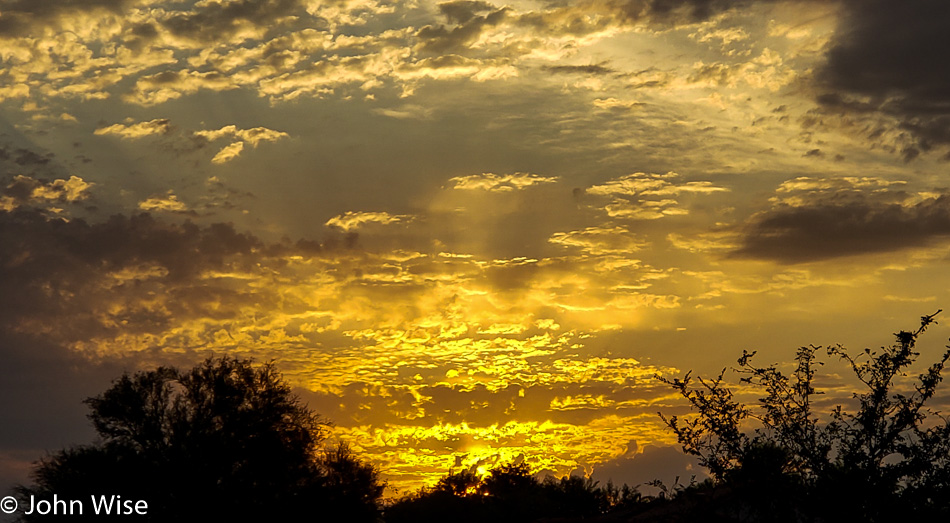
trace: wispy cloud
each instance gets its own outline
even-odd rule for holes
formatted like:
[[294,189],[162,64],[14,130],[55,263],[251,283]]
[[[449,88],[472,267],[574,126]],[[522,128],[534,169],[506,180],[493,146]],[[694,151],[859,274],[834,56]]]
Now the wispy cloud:
[[115,124],[94,130],[96,135],[114,135],[128,139],[136,139],[152,135],[160,135],[169,133],[171,129],[171,124],[169,119],[154,119],[150,121],[134,123],[120,124]]
[[406,223],[414,218],[409,215],[393,215],[386,212],[375,212],[349,211],[345,213],[334,217],[328,220],[325,225],[339,228],[345,231],[350,231],[361,227],[368,224],[378,224],[385,225],[397,223]]
[[250,129],[241,129],[232,124],[216,130],[203,130],[194,132],[193,136],[209,141],[215,141],[223,138],[236,139],[241,141],[235,141],[221,149],[211,160],[213,164],[221,164],[226,163],[238,157],[244,149],[245,143],[255,147],[262,142],[273,142],[290,137],[287,133],[262,127],[258,127]]
[[682,181],[679,174],[672,172],[664,174],[633,173],[584,189],[582,194],[608,200],[603,206],[604,211],[612,218],[629,219],[658,219],[663,217],[688,214],[689,210],[681,204],[678,198],[687,195],[706,195],[714,193],[727,192],[728,189],[708,181]]
[[165,195],[159,196],[154,196],[142,201],[138,203],[138,208],[145,211],[183,212],[189,211],[188,207],[170,190]]
[[449,178],[449,182],[453,183],[451,189],[464,190],[482,190],[492,192],[504,192],[524,189],[536,185],[554,183],[559,179],[555,177],[546,177],[528,173],[517,173],[500,175],[491,173],[480,174]]

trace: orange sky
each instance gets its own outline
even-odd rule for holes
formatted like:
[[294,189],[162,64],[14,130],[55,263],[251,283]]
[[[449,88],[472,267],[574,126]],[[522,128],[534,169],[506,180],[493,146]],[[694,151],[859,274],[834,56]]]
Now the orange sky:
[[[665,448],[673,442],[655,412],[682,412],[682,405],[653,376],[719,372],[745,350],[759,349],[764,362],[788,361],[798,345],[840,343],[857,348],[887,344],[891,332],[915,327],[915,318],[947,306],[950,196],[945,177],[950,140],[947,8],[943,2],[630,0],[544,1],[168,0],[0,1],[0,348],[7,364],[0,377],[0,417],[10,429],[0,430],[0,481],[23,481],[30,462],[48,451],[92,438],[80,399],[101,392],[119,373],[169,363],[186,366],[215,353],[274,360],[308,403],[336,423],[336,434],[380,466],[392,485],[405,491],[457,467],[477,467],[522,456],[537,469],[638,479],[664,465],[681,473],[687,464]],[[948,330],[939,326],[925,338],[924,359],[938,354]]]

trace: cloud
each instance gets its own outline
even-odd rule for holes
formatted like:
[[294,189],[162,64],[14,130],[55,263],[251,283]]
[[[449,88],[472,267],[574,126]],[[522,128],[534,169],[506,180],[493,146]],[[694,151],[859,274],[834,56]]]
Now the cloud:
[[616,73],[614,69],[607,67],[605,63],[582,65],[569,65],[543,66],[543,70],[557,74],[574,74],[597,75],[604,75]]
[[877,177],[865,177],[846,176],[831,178],[819,178],[802,176],[782,182],[776,190],[775,195],[768,200],[773,204],[796,207],[803,206],[815,201],[827,198],[833,198],[839,200],[849,197],[859,197],[864,193],[871,193],[876,194],[878,198],[883,198],[889,193],[895,202],[907,196],[903,192],[898,192],[907,182],[900,180],[889,180]]
[[167,134],[172,130],[170,120],[166,119],[154,119],[147,122],[141,122],[127,125],[121,124],[114,124],[110,126],[97,129],[94,132],[95,135],[116,135],[122,138],[131,139],[136,139],[151,135],[163,135]]
[[[440,5],[440,8],[449,20],[458,24],[450,29],[442,25],[427,25],[421,28],[415,35],[420,40],[419,48],[421,52],[441,55],[464,52],[467,48],[479,38],[484,31],[502,22],[510,9],[506,7],[495,9],[489,4],[480,2],[463,4],[457,2]],[[477,15],[476,12],[490,11],[484,15]]]
[[37,2],[29,0],[11,0],[4,3],[2,14],[0,18],[0,36],[23,36],[37,33],[37,28],[50,24],[62,17],[81,12],[94,13],[98,11],[110,11],[117,14],[133,0],[65,0],[57,2]]
[[500,175],[489,173],[449,178],[449,182],[455,182],[451,189],[464,190],[482,190],[492,192],[505,192],[523,189],[535,185],[557,182],[558,177],[545,177],[529,173],[519,173]]
[[179,201],[177,197],[170,189],[167,194],[163,196],[154,196],[142,201],[138,205],[139,209],[146,211],[183,212],[189,212],[188,208],[183,202]]
[[[210,353],[276,359],[287,376],[323,414],[334,417],[341,434],[357,444],[397,482],[412,469],[415,477],[399,485],[412,486],[443,473],[447,447],[469,454],[470,459],[487,459],[506,448],[537,457],[532,464],[561,472],[614,456],[618,434],[653,441],[664,437],[652,411],[669,392],[650,379],[656,374],[676,371],[628,357],[593,352],[598,330],[634,324],[656,308],[679,306],[676,295],[643,291],[665,278],[662,272],[628,258],[643,241],[623,227],[588,227],[553,235],[554,243],[568,247],[569,254],[552,258],[504,258],[440,251],[379,250],[372,252],[346,247],[354,236],[342,233],[377,224],[406,222],[412,217],[381,212],[348,212],[331,219],[335,240],[270,243],[227,224],[177,221],[181,212],[199,208],[169,192],[143,200],[138,206],[152,211],[99,219],[57,219],[25,206],[0,216],[0,273],[0,334],[8,332],[53,344],[77,358],[114,360],[121,357],[132,366],[172,362],[188,364]],[[497,186],[526,187],[555,180],[525,174],[473,178],[477,189],[492,199]],[[220,180],[210,177],[205,185],[219,191]],[[473,195],[462,191],[443,192],[471,199]]]
[[373,109],[373,112],[379,114],[389,117],[399,119],[415,119],[424,120],[430,118],[434,110],[430,108],[414,104],[406,104],[399,107],[393,108],[379,108]]
[[688,210],[682,206],[677,198],[687,195],[709,194],[729,191],[708,181],[697,181],[681,182],[679,174],[672,172],[664,174],[648,174],[640,172],[622,176],[604,183],[575,191],[575,195],[580,198],[591,197],[609,201],[602,207],[611,218],[639,219],[657,219],[667,216],[688,214]]
[[598,98],[593,100],[592,104],[596,107],[603,110],[626,110],[645,105],[644,103],[633,100],[622,100],[612,97],[607,98]]
[[636,252],[650,244],[638,237],[622,226],[593,226],[582,230],[556,233],[549,238],[549,242],[567,247],[575,247],[586,253],[596,256],[608,254],[628,254]]
[[273,142],[290,136],[286,133],[262,127],[258,127],[250,129],[242,129],[238,128],[234,125],[229,125],[216,130],[210,130],[196,131],[194,135],[204,138],[210,141],[214,141],[221,138],[236,138],[245,142],[255,147],[261,142]]
[[0,211],[12,211],[21,206],[33,205],[44,206],[53,203],[76,203],[88,199],[90,195],[89,189],[95,184],[86,181],[77,176],[71,176],[67,179],[57,179],[51,180],[35,179],[25,175],[17,175],[6,185],[0,191]]
[[234,142],[223,148],[212,158],[211,162],[215,164],[222,164],[237,158],[243,150],[244,146],[244,142]]
[[40,167],[48,165],[55,156],[53,153],[40,154],[31,149],[22,147],[12,147],[4,145],[0,145],[0,161],[12,161],[12,163],[21,168],[26,167]]
[[[475,0],[439,3],[435,10],[398,2],[380,3],[361,0],[328,3],[309,0],[243,0],[196,2],[153,2],[148,9],[131,8],[132,0],[69,1],[63,2],[15,2],[4,8],[0,36],[7,29],[4,51],[4,71],[0,72],[1,98],[27,97],[42,106],[63,98],[102,99],[114,97],[146,107],[161,104],[206,90],[216,92],[243,88],[277,102],[342,93],[384,92],[393,87],[410,97],[422,82],[467,79],[477,82],[534,74],[541,69],[554,73],[576,73],[604,77],[614,72],[602,61],[579,66],[556,63],[601,40],[641,24],[691,23],[735,7],[735,3],[706,0],[599,0],[533,8],[503,6]],[[211,41],[229,43],[224,47],[208,46]],[[719,35],[724,41],[735,36]]]
[[41,211],[25,208],[0,214],[0,239],[7,247],[0,258],[0,295],[17,298],[0,300],[0,329],[37,337],[89,355],[102,351],[120,355],[129,347],[120,340],[162,333],[180,318],[210,316],[216,300],[228,300],[236,306],[243,301],[223,285],[198,285],[202,272],[227,268],[238,258],[248,258],[259,241],[222,223],[204,228],[188,223],[181,225],[164,223],[144,214],[129,217],[116,215],[101,223],[89,223],[81,219],[64,220],[45,216]]
[[241,129],[232,124],[216,130],[205,130],[193,132],[193,136],[209,141],[213,141],[223,138],[242,140],[234,142],[221,149],[211,160],[214,164],[227,163],[240,155],[244,148],[245,142],[255,148],[260,142],[274,142],[290,136],[286,133],[262,127],[258,127],[250,129]]
[[238,43],[248,39],[263,37],[270,29],[298,10],[300,4],[299,0],[233,0],[225,2],[199,2],[193,11],[175,13],[161,21],[161,25],[176,37],[181,37],[197,42],[217,42],[228,41],[232,43]]
[[402,87],[404,93],[411,94],[417,83],[425,79],[440,80],[467,79],[477,82],[482,82],[519,76],[518,69],[511,65],[504,58],[491,58],[481,59],[465,57],[457,55],[443,55],[405,63],[398,66],[393,72],[394,77],[405,83]]
[[[82,122],[92,113],[70,108],[84,96],[106,96],[96,127],[35,119],[36,124],[61,127],[35,143],[60,143],[56,158],[6,149],[5,165],[75,164],[65,131],[97,130],[87,154],[105,159],[103,147],[120,140],[128,155],[94,175],[121,185],[105,189],[132,201],[132,215],[65,220],[26,207],[88,202],[91,191],[30,176],[45,192],[24,181],[5,194],[2,265],[4,325],[82,355],[132,354],[133,361],[161,362],[213,353],[275,358],[299,388],[389,472],[432,478],[445,471],[447,447],[480,460],[511,450],[551,455],[543,462],[560,471],[610,460],[634,434],[641,443],[665,438],[651,406],[665,394],[648,383],[665,331],[681,325],[708,341],[693,306],[728,307],[713,323],[749,323],[735,311],[789,310],[777,295],[806,287],[796,297],[828,287],[820,271],[774,270],[773,264],[721,263],[725,251],[750,250],[744,255],[775,260],[774,242],[828,231],[777,229],[767,215],[863,205],[866,216],[889,206],[921,218],[924,202],[939,199],[881,179],[803,177],[790,180],[755,204],[748,201],[778,172],[809,173],[816,160],[799,154],[819,147],[830,160],[839,143],[816,141],[785,156],[750,157],[742,152],[792,144],[798,129],[776,119],[749,128],[750,119],[782,103],[787,119],[802,111],[801,91],[788,89],[778,101],[770,89],[790,85],[785,70],[807,71],[818,55],[794,56],[781,34],[762,41],[768,16],[798,22],[766,8],[738,12],[753,2],[680,1],[520,2],[504,11],[488,2],[423,3],[302,0],[296,4],[215,0],[200,2],[153,2],[95,19],[83,18],[6,44],[1,82],[19,86],[52,116],[68,110]],[[352,193],[353,204],[320,217],[319,204],[291,206],[267,189],[245,218],[218,179],[201,185],[211,172],[261,186],[236,157],[265,142],[278,142],[291,176],[308,178],[299,188],[345,186],[395,157],[405,164],[389,173],[405,182],[385,199],[417,194],[411,207],[427,209],[427,220],[399,213],[374,195]],[[222,90],[242,105],[241,119],[215,120],[216,107],[188,108]],[[264,240],[240,227],[258,227],[269,239],[309,225],[330,239]],[[231,209],[242,225],[210,224],[206,208]],[[767,209],[739,230],[714,222],[748,216],[750,204]],[[172,122],[138,106],[122,115],[122,101],[143,105],[166,103]],[[303,125],[247,120],[265,109]],[[360,237],[374,249],[351,249],[358,231],[394,233]],[[320,180],[305,176],[313,158],[323,158]],[[715,109],[699,97],[724,88],[719,99]],[[319,135],[308,140],[257,124]],[[778,237],[772,244],[748,239],[757,232]],[[145,149],[160,149],[171,166],[157,161]],[[219,30],[222,46],[203,44]],[[720,203],[738,207],[720,219]],[[418,198],[441,184],[430,203]],[[114,176],[137,167],[143,176]],[[333,134],[339,121],[353,132]],[[444,153],[431,165],[432,145]],[[631,459],[643,467],[647,450]],[[317,190],[333,208],[333,194]],[[692,217],[634,222],[687,214]]]
[[287,133],[263,127],[241,129],[234,125],[228,125],[218,129],[193,131],[181,130],[174,126],[169,119],[155,119],[136,123],[115,124],[97,129],[95,135],[114,135],[126,139],[134,140],[153,135],[162,138],[161,144],[163,148],[177,152],[189,152],[205,147],[208,143],[223,139],[233,140],[230,144],[219,150],[211,160],[215,164],[227,163],[240,155],[246,144],[255,147],[264,142],[273,142],[290,137]]
[[775,92],[794,81],[798,74],[793,68],[786,64],[782,56],[772,49],[764,48],[759,55],[747,61],[729,64],[721,62],[705,63],[701,61],[693,65],[693,71],[687,78],[687,82],[698,86],[711,87],[725,87],[734,88],[740,80],[753,88],[763,88]]
[[626,23],[635,24],[678,25],[690,24],[705,21],[718,14],[731,10],[741,9],[756,3],[769,3],[773,0],[596,0],[579,4],[581,9],[608,9],[622,18]]
[[123,95],[123,99],[128,102],[144,106],[157,105],[205,89],[213,91],[221,91],[235,89],[240,86],[232,76],[216,71],[201,72],[184,69],[178,70],[168,70],[145,76],[138,77],[132,89]]
[[[950,46],[944,22],[950,15],[950,4],[939,0],[914,0],[893,4],[885,0],[843,0],[844,10],[823,66],[817,72],[818,101],[825,112],[845,114],[855,118],[877,117],[884,120],[878,124],[869,121],[866,136],[873,141],[880,142],[883,138],[879,130],[881,124],[888,127],[907,160],[934,147],[946,147],[950,142],[950,70],[947,66],[945,50]],[[909,133],[912,140],[900,139],[901,132]]]
[[890,188],[903,184],[874,178],[815,179],[802,177],[783,183],[777,190],[770,209],[752,216],[743,228],[738,248],[730,254],[734,257],[767,259],[783,263],[799,263],[881,252],[890,252],[929,245],[950,237],[950,195],[943,192],[927,192],[911,193]]
[[366,224],[379,224],[386,225],[396,223],[404,223],[412,220],[414,218],[409,215],[394,215],[384,212],[373,212],[349,211],[343,214],[330,218],[324,225],[340,228],[345,231],[350,231],[361,227]]
[[656,174],[634,173],[609,181],[605,184],[592,186],[586,189],[587,194],[613,196],[675,196],[685,193],[707,193],[727,191],[724,187],[715,186],[712,182],[704,181],[694,181],[683,183],[678,183],[679,174],[671,172],[664,174]]
[[732,251],[737,248],[736,240],[739,234],[734,231],[712,231],[689,236],[677,233],[672,233],[668,234],[667,239],[673,247],[695,253]]

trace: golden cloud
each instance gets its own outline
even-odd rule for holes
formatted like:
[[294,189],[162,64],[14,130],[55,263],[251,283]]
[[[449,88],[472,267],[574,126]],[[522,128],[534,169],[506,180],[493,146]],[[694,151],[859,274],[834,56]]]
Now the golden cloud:
[[250,129],[241,129],[232,124],[216,130],[207,130],[195,131],[193,135],[204,140],[213,141],[224,138],[241,140],[232,143],[221,149],[211,160],[213,164],[221,164],[226,163],[238,157],[244,149],[245,142],[256,148],[260,142],[274,142],[290,136],[286,133],[262,127],[258,127]]
[[155,119],[145,122],[122,124],[115,124],[94,130],[94,135],[114,135],[128,139],[137,139],[145,136],[167,134],[171,129],[170,119]]
[[170,189],[164,196],[154,196],[142,201],[138,205],[139,209],[146,211],[184,212],[188,211],[188,207],[182,202],[178,200],[178,198]]
[[364,225],[372,223],[386,225],[396,223],[404,223],[413,219],[411,215],[394,215],[384,212],[371,212],[349,211],[343,214],[330,218],[324,225],[340,228],[345,231],[350,231],[359,228]]
[[647,246],[647,242],[633,234],[623,226],[593,226],[585,229],[576,231],[555,233],[547,240],[551,243],[568,247],[576,247],[591,255],[620,254],[629,254],[640,250]]
[[546,177],[528,173],[519,173],[499,175],[491,173],[483,173],[481,174],[450,178],[448,182],[454,182],[453,189],[462,190],[481,190],[493,192],[504,192],[523,189],[534,185],[552,183],[557,181],[558,177]]

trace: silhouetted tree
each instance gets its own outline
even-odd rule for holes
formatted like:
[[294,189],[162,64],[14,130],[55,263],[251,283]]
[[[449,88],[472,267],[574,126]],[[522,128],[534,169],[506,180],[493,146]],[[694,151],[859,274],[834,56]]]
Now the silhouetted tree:
[[326,521],[376,521],[382,489],[376,469],[357,460],[346,446],[323,449],[328,424],[299,401],[271,363],[254,367],[251,361],[227,358],[209,359],[188,372],[169,367],[119,377],[103,394],[86,400],[91,410],[90,417],[100,441],[60,451],[39,462],[33,473],[34,486],[20,489],[23,501],[52,497],[85,499],[85,516],[90,516],[89,495],[119,495],[123,500],[142,499],[148,503],[148,521],[235,520],[267,520],[310,513]]
[[437,492],[444,492],[454,496],[463,497],[478,493],[481,480],[476,473],[468,470],[463,470],[457,473],[447,475],[441,478],[434,489]]
[[615,508],[629,508],[643,501],[638,491],[625,485],[621,489],[609,484],[603,488],[588,478],[573,476],[561,478],[547,477],[541,480],[531,473],[529,466],[524,462],[497,465],[483,479],[471,471],[464,470],[444,477],[433,488],[423,489],[399,499],[386,510],[386,523],[432,523],[445,521],[448,516],[456,523],[482,522],[486,521],[519,523],[543,520],[569,521],[594,517],[604,514]]
[[385,486],[380,480],[378,471],[375,467],[356,458],[349,447],[342,443],[323,452],[318,459],[319,477],[317,493],[311,493],[311,499],[306,500],[322,521],[361,522],[371,522],[377,520],[380,515],[380,502]]
[[[932,324],[937,313],[922,317],[919,329],[895,333],[896,343],[879,351],[866,350],[855,358],[839,345],[825,348],[813,346],[798,349],[795,369],[787,376],[773,366],[759,367],[752,364],[753,352],[743,352],[736,369],[742,381],[765,392],[755,407],[738,402],[724,380],[724,371],[715,380],[693,379],[688,372],[683,379],[663,380],[686,397],[697,416],[663,418],[687,453],[697,456],[715,479],[695,490],[717,491],[719,501],[706,503],[704,513],[721,515],[730,521],[890,521],[910,516],[947,516],[950,503],[950,422],[926,410],[926,403],[935,395],[949,351],[917,377],[910,388],[899,382],[920,354],[914,350],[918,337]],[[840,405],[826,414],[814,412],[813,397],[823,393],[815,388],[816,367],[823,364],[816,356],[822,349],[829,356],[840,358],[850,367],[864,391],[855,393],[856,411],[850,412]]]

